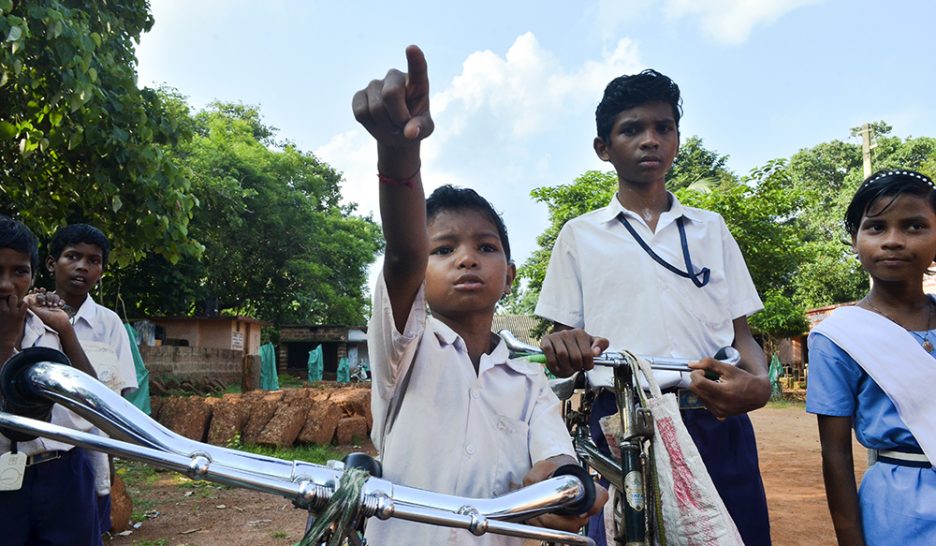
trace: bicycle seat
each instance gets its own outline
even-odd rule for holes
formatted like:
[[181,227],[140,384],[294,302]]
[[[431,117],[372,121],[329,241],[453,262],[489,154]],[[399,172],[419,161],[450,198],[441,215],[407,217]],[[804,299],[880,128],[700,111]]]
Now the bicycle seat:
[[552,390],[560,400],[569,400],[576,389],[584,389],[586,386],[586,377],[584,373],[576,371],[573,375],[567,378],[549,379],[549,385]]

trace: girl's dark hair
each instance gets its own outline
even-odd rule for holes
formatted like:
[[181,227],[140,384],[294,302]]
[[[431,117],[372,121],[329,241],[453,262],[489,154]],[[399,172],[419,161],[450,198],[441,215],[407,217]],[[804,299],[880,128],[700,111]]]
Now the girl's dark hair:
[[102,265],[106,266],[108,260],[110,249],[110,243],[106,236],[96,227],[86,224],[72,224],[61,228],[55,233],[50,244],[50,254],[53,260],[58,260],[66,246],[82,243],[98,246],[102,252]]
[[9,217],[4,215],[0,215],[0,248],[9,248],[30,256],[32,274],[35,275],[39,268],[38,240],[29,228],[21,222],[14,220]]
[[436,189],[426,200],[427,221],[431,221],[439,213],[448,210],[473,210],[482,213],[493,223],[497,230],[507,261],[510,262],[511,258],[510,247],[506,227],[503,220],[499,214],[487,200],[481,196],[473,189],[456,187],[451,185],[445,185]]
[[891,198],[885,205],[875,212],[874,216],[884,213],[901,194],[909,194],[926,198],[936,213],[936,193],[933,181],[924,174],[906,169],[893,170],[879,171],[866,179],[858,189],[847,209],[844,219],[844,224],[848,233],[853,236],[858,232],[862,217],[866,215],[870,206],[879,198],[884,197]]
[[668,104],[672,109],[675,123],[678,129],[682,111],[680,91],[678,85],[670,78],[652,69],[647,69],[637,74],[620,76],[609,82],[605,89],[603,97],[596,110],[596,122],[597,136],[606,142],[610,141],[610,135],[615,119],[620,112],[652,102],[662,102]]

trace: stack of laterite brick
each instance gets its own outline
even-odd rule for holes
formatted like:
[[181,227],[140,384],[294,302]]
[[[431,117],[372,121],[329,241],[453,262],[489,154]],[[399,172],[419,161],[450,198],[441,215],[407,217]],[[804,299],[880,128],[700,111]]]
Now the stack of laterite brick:
[[366,441],[373,421],[370,409],[370,385],[354,386],[317,387],[272,391],[252,391],[242,394],[228,394],[220,398],[184,397],[152,398],[153,417],[166,427],[188,438],[217,445],[228,445],[238,434],[243,443],[288,447],[297,443],[349,445]]

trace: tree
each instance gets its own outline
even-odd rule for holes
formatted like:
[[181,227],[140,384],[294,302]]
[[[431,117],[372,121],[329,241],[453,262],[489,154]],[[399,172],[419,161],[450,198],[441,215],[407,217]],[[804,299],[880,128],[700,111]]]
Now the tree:
[[676,193],[684,204],[717,212],[722,215],[741,250],[755,285],[765,305],[764,309],[751,317],[750,324],[755,333],[775,338],[799,335],[806,330],[805,308],[793,301],[793,281],[806,258],[800,245],[801,233],[794,220],[803,203],[802,193],[793,188],[785,160],[774,160],[754,170],[739,183],[724,185],[716,191],[700,191],[687,188]]
[[[217,102],[193,117],[193,140],[174,150],[175,162],[189,166],[193,192],[200,203],[189,226],[190,235],[206,247],[202,259],[186,258],[174,266],[155,254],[121,277],[125,298],[143,313],[191,313],[202,300],[217,302],[218,311],[227,314],[248,314],[275,324],[304,323],[360,324],[364,322],[366,269],[381,245],[379,229],[372,220],[354,215],[354,207],[340,205],[340,174],[313,155],[302,152],[288,142],[276,143],[275,129],[264,125],[257,107]],[[182,100],[177,94],[165,90],[167,104]]]
[[667,188],[671,191],[675,191],[695,185],[699,185],[713,189],[719,187],[732,184],[737,181],[737,177],[727,169],[726,164],[728,159],[728,155],[721,155],[704,147],[702,139],[697,136],[690,136],[680,147],[672,168],[667,177]]
[[[868,289],[868,279],[850,248],[850,239],[843,226],[844,211],[864,177],[860,145],[836,140],[798,151],[790,160],[788,168],[793,188],[803,193],[803,206],[796,216],[796,222],[802,234],[802,250],[806,257],[794,280],[794,299],[807,309],[860,299]],[[903,139],[889,135],[891,127],[882,121],[870,124],[876,140],[872,165],[875,170],[902,168],[916,169],[933,174],[936,166],[936,139],[929,137],[910,137]],[[858,127],[852,130],[852,136],[856,136]]]
[[201,253],[201,246],[188,235],[187,226],[196,203],[183,167],[172,162],[169,149],[190,137],[186,127],[176,125],[179,118],[154,90],[136,88],[134,42],[154,24],[146,0],[122,0],[116,3],[102,0],[35,0],[25,1],[0,0],[0,119],[0,211],[20,217],[42,236],[67,223],[84,221],[95,224],[119,244],[113,255],[113,264],[124,267],[151,251],[172,262]]

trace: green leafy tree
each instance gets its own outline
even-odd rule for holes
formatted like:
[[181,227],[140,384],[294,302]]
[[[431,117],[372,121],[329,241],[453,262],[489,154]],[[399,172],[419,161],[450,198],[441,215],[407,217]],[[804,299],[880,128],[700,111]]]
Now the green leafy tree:
[[[299,151],[292,143],[275,141],[275,129],[264,125],[257,108],[238,104],[215,103],[193,117],[193,140],[174,151],[177,163],[187,165],[199,206],[189,226],[190,235],[206,247],[201,259],[187,258],[174,265],[154,254],[121,277],[124,297],[143,313],[192,313],[203,299],[216,302],[221,313],[251,315],[277,325],[291,323],[318,323],[363,324],[366,307],[366,268],[382,245],[378,228],[372,220],[355,215],[353,206],[341,206],[340,174],[311,154]],[[167,104],[182,101],[181,96],[165,90]]]
[[[807,308],[813,308],[860,299],[868,289],[868,279],[850,248],[850,239],[843,226],[843,216],[849,202],[864,178],[861,148],[859,144],[836,140],[799,151],[790,160],[788,169],[793,187],[803,194],[803,206],[796,216],[796,222],[802,234],[801,248],[806,257],[793,281],[795,301]],[[873,169],[910,168],[933,174],[936,166],[936,139],[929,137],[910,137],[903,139],[890,135],[891,127],[882,121],[870,124],[874,136]],[[852,130],[852,136],[857,136],[859,127]]]
[[96,224],[121,244],[113,255],[114,264],[127,265],[152,250],[173,262],[184,256],[197,256],[202,248],[188,236],[187,225],[196,201],[191,194],[184,170],[170,160],[167,149],[188,137],[186,130],[173,124],[177,118],[167,111],[156,91],[136,88],[134,41],[153,24],[146,0],[100,1],[34,0],[26,1],[0,0],[0,181],[0,209],[22,219],[42,235],[67,222],[84,221]]
[[785,160],[774,160],[754,170],[739,183],[723,185],[716,191],[700,191],[689,188],[676,192],[684,204],[717,212],[722,215],[741,250],[750,273],[765,305],[764,309],[751,317],[750,323],[755,333],[775,338],[798,335],[806,330],[805,308],[793,302],[793,281],[806,257],[800,245],[801,233],[794,220],[803,203],[802,194],[792,187]]

